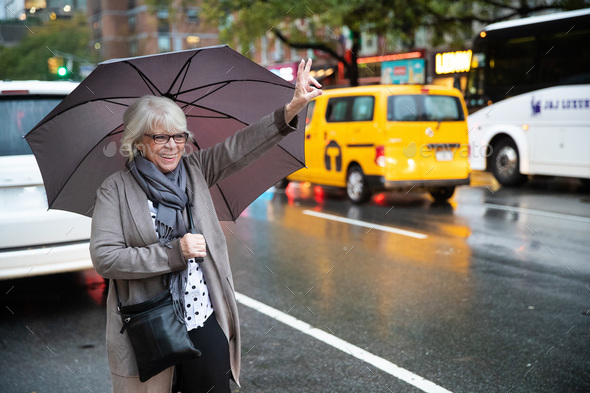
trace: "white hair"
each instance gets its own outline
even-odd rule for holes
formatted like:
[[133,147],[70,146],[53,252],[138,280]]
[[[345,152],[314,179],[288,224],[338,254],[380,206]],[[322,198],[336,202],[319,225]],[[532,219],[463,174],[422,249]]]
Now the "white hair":
[[137,144],[145,134],[150,132],[157,128],[161,128],[170,134],[183,133],[187,133],[192,142],[192,134],[188,131],[186,117],[183,111],[175,102],[168,98],[155,96],[143,96],[128,107],[123,116],[123,121],[125,127],[121,141],[121,153],[131,161],[138,153]]

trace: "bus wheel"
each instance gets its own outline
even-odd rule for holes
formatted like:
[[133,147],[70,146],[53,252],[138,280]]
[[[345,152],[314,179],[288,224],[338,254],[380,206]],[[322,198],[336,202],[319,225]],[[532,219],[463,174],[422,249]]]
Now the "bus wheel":
[[434,189],[432,189],[429,191],[433,198],[438,202],[442,202],[446,201],[451,198],[455,190],[455,186],[449,186],[445,187],[442,187]]
[[347,196],[353,203],[357,204],[366,202],[370,199],[371,195],[366,179],[362,170],[359,166],[352,166],[349,170],[347,176]]
[[499,183],[505,186],[515,186],[523,184],[526,181],[527,177],[519,172],[519,162],[520,160],[518,150],[513,140],[509,138],[502,138],[494,145],[494,149],[492,157],[492,170],[495,177]]

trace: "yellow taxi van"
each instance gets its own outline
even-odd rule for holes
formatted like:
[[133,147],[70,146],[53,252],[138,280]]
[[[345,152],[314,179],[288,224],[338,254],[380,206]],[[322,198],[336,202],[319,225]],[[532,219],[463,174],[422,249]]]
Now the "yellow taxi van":
[[287,181],[309,182],[319,185],[345,188],[351,201],[355,203],[367,202],[373,193],[383,191],[428,191],[436,200],[445,201],[453,195],[456,186],[469,184],[467,110],[460,91],[453,88],[423,85],[377,85],[325,90],[322,95],[309,103],[305,139],[306,167],[287,177]]

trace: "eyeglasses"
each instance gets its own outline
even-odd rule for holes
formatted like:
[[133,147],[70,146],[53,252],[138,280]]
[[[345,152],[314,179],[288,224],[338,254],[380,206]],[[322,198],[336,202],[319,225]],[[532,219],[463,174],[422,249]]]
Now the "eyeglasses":
[[167,144],[171,137],[173,139],[176,144],[183,144],[187,141],[188,137],[188,133],[181,133],[179,134],[170,135],[166,134],[143,134],[146,136],[151,137],[156,144],[160,144],[162,145]]

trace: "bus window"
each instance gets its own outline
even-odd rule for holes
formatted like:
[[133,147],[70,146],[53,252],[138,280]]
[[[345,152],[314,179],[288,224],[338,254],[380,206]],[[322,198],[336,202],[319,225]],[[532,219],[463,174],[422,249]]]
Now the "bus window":
[[[588,37],[590,37],[590,29],[581,29],[579,30],[574,30],[566,34],[562,32],[546,36],[542,40],[539,45],[539,51],[541,55],[539,59],[539,78],[546,85],[564,84],[562,85],[590,83],[590,71],[588,67],[590,63],[590,51],[577,49],[584,48],[588,43]],[[571,58],[575,53],[575,59]]]
[[[490,70],[488,84],[491,86],[495,86],[499,89],[495,95],[504,94],[513,86],[525,83],[537,83],[537,72],[538,68],[535,65],[536,58],[534,37],[525,37],[514,39],[490,43],[488,59],[488,63]],[[493,96],[492,100],[497,102],[497,97]]]

